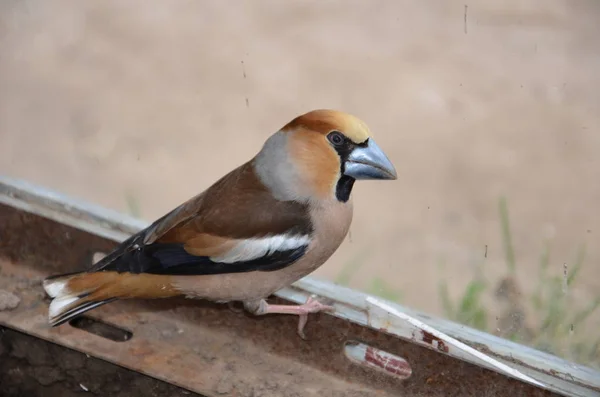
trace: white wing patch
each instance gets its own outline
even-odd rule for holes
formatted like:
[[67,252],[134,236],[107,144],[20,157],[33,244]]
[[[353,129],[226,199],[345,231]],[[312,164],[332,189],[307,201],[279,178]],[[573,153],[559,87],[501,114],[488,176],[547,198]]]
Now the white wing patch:
[[269,237],[254,239],[248,239],[240,241],[235,247],[226,253],[218,256],[214,256],[210,258],[213,262],[231,263],[247,261],[259,258],[273,253],[277,251],[283,251],[296,249],[308,244],[311,238],[307,235],[279,235]]

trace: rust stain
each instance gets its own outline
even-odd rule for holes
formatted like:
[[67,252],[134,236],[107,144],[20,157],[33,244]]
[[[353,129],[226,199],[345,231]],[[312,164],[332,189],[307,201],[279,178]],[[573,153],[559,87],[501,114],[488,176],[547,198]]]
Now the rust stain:
[[141,341],[138,346],[133,347],[129,349],[130,354],[137,357],[142,357],[153,354],[155,352],[154,351],[150,344],[146,341]]
[[412,370],[409,364],[404,360],[389,355],[383,356],[378,350],[371,347],[367,347],[365,354],[365,361],[374,365],[390,373],[401,376],[405,378],[409,377],[412,373]]
[[429,344],[433,346],[433,342],[436,341],[437,343],[437,349],[447,354],[449,350],[447,344],[439,338],[426,331],[423,330],[421,331],[422,335],[422,341]]

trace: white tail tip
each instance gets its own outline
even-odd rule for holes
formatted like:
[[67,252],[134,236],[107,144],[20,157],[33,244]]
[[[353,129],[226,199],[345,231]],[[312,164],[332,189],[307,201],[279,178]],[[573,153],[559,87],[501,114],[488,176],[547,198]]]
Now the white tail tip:
[[43,287],[46,292],[50,297],[55,298],[65,295],[68,295],[70,292],[67,287],[68,278],[59,278],[55,279],[43,280]]
[[76,296],[72,296],[66,295],[68,296],[61,296],[52,300],[49,307],[49,320],[52,321],[56,318],[60,316],[66,311],[69,306],[81,298]]

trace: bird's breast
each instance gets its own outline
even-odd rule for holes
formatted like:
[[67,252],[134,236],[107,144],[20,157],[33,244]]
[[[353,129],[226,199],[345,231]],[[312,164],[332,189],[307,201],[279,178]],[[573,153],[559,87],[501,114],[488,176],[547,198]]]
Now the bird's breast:
[[336,200],[311,209],[311,218],[313,225],[314,233],[312,241],[306,256],[312,264],[305,264],[310,268],[309,272],[314,270],[326,261],[339,247],[347,235],[352,221],[353,211],[352,199],[344,203]]

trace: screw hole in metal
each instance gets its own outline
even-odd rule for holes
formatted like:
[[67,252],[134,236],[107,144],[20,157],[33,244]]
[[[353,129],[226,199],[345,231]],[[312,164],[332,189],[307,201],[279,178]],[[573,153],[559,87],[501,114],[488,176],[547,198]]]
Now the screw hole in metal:
[[69,324],[74,327],[101,337],[117,342],[124,342],[130,340],[134,336],[132,332],[123,329],[86,316],[79,316],[69,321]]
[[412,369],[409,363],[403,358],[377,348],[355,341],[346,341],[344,348],[344,355],[352,362],[370,370],[374,370],[392,377],[402,380],[408,379],[412,374]]

